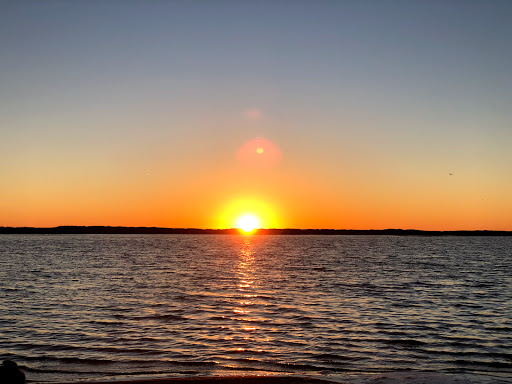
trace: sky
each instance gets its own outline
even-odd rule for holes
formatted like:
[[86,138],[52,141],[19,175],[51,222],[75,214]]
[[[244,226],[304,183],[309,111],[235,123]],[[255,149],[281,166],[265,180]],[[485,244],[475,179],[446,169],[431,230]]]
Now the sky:
[[234,1],[224,0],[70,1],[0,0],[0,226],[32,226],[85,225],[232,228],[241,215],[255,215],[263,228],[291,228],[469,230],[512,230],[512,2],[507,0],[327,1]]

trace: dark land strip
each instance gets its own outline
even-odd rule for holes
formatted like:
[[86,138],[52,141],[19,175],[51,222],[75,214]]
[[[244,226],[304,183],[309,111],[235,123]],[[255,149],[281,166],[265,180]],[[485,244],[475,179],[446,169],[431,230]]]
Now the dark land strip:
[[[0,227],[0,234],[195,234],[212,234],[235,235],[242,234],[237,228],[225,229],[172,228],[156,227],[88,226],[59,226],[49,228],[27,227]],[[484,230],[430,231],[406,229],[361,230],[344,229],[258,229],[251,233],[253,235],[370,235],[399,236],[512,236],[512,231],[500,231]]]

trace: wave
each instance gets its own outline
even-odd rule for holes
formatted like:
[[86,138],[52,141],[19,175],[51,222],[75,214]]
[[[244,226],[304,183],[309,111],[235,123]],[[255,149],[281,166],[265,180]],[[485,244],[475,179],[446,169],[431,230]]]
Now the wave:
[[457,360],[452,360],[451,363],[458,365],[477,367],[499,368],[504,369],[511,369],[512,367],[512,362],[506,362],[488,361],[468,360],[464,360],[461,359]]
[[24,357],[25,360],[30,361],[60,362],[66,364],[74,364],[97,365],[104,365],[114,363],[114,360],[102,359],[83,358],[73,357],[64,357],[44,356],[40,356],[30,357]]
[[136,316],[126,317],[129,319],[138,321],[149,320],[173,321],[182,321],[186,319],[182,316],[173,314],[154,314],[156,315],[140,316]]
[[316,355],[313,357],[320,360],[331,361],[352,361],[357,359],[353,357],[352,357],[336,355],[334,354],[329,354],[326,353],[322,354]]
[[427,343],[419,340],[413,339],[372,339],[371,341],[385,344],[397,347],[417,347],[422,346],[427,344]]

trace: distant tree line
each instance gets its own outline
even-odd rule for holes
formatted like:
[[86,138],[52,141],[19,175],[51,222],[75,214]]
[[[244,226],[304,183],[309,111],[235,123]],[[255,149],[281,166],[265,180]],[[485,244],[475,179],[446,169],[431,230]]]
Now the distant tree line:
[[[234,228],[228,229],[212,229],[145,227],[127,227],[95,226],[59,226],[51,228],[21,227],[0,227],[0,234],[195,234],[208,234],[237,235],[241,233],[238,229]],[[258,235],[375,235],[398,236],[512,236],[512,231],[490,231],[486,230],[468,231],[427,231],[407,229],[362,230],[340,229],[257,229],[251,234]]]

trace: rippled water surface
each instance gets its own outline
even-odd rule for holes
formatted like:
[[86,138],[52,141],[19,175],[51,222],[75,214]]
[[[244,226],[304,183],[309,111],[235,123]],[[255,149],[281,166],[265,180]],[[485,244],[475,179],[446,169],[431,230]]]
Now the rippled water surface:
[[167,376],[205,375],[232,372],[278,372],[324,376],[334,378],[353,373],[409,370],[495,374],[512,378],[512,237],[274,236],[184,235],[75,235],[49,236],[0,235],[0,357],[17,360],[31,381],[61,381],[81,379],[117,378],[136,375]]

